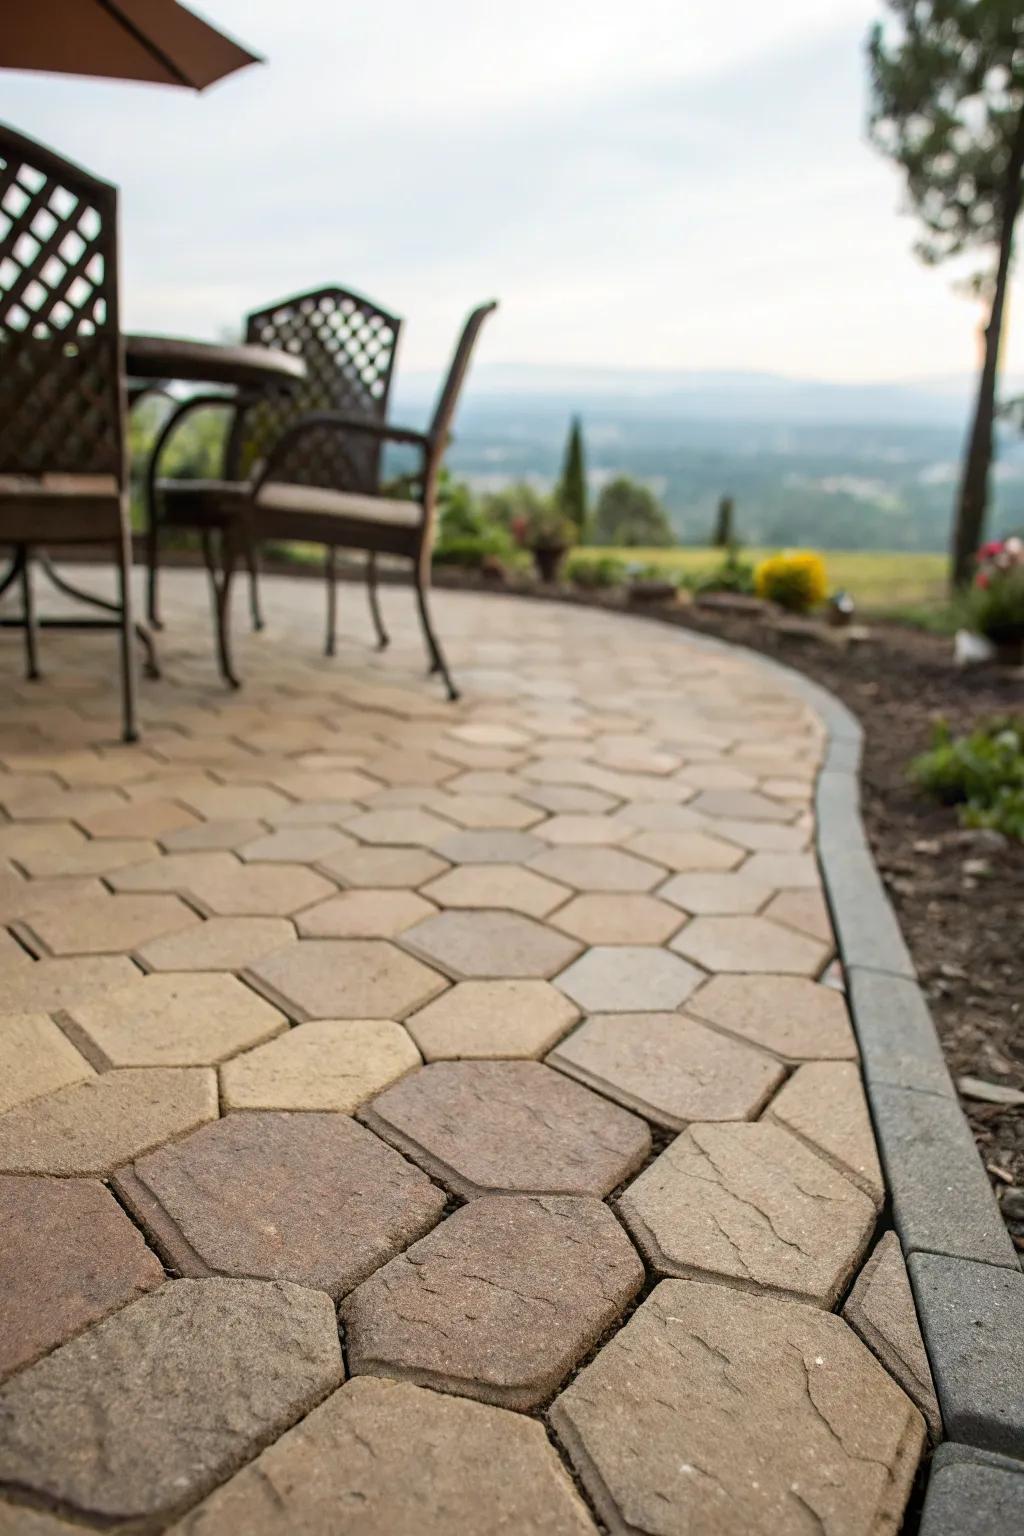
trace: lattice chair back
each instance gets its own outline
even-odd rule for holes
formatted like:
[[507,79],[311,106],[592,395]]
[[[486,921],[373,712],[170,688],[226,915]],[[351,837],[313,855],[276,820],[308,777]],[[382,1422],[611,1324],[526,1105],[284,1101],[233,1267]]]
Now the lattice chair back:
[[118,302],[117,190],[0,123],[0,474],[100,476],[120,489],[125,483],[123,365]]
[[[304,359],[308,376],[299,385],[257,404],[239,416],[228,457],[234,473],[244,476],[253,473],[292,422],[308,412],[330,411],[385,421],[401,321],[362,296],[333,287],[289,299],[247,317],[246,342],[285,350]],[[342,438],[335,432],[306,432],[275,469],[275,477],[289,483],[372,493],[378,489],[380,444],[362,437]]]
[[443,443],[447,441],[461,390],[466,376],[479,333],[485,321],[497,307],[496,301],[490,301],[474,309],[467,319],[455,351],[449,371],[437,403],[429,432],[430,437]]

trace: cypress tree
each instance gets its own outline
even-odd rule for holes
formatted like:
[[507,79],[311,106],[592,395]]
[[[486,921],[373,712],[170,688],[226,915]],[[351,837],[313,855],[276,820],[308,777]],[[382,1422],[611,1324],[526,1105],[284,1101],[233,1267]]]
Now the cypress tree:
[[561,475],[557,491],[557,500],[564,514],[575,526],[581,539],[584,532],[587,516],[587,486],[581,422],[578,417],[574,417],[571,423]]

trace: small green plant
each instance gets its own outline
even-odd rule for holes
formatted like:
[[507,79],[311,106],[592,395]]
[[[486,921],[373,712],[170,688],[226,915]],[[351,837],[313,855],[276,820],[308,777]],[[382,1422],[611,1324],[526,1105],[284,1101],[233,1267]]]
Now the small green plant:
[[971,627],[997,645],[1014,643],[1024,637],[1024,565],[1017,566],[996,576],[985,585],[974,585],[967,600]]
[[1024,717],[1018,718],[995,718],[965,735],[954,737],[946,723],[937,725],[931,748],[912,762],[910,771],[913,781],[942,804],[959,806],[959,819],[964,826],[993,828],[1008,836],[1024,841]]
[[614,557],[608,556],[592,559],[577,555],[569,561],[566,571],[568,578],[577,586],[585,590],[611,588],[623,584],[627,576],[627,567],[626,563]]
[[486,516],[466,483],[454,481],[446,471],[442,471],[438,494],[438,531],[432,554],[434,563],[476,568],[487,562],[509,563],[515,559],[515,545],[507,529]]
[[696,578],[692,584],[692,590],[697,593],[728,592],[752,595],[755,588],[755,572],[752,564],[741,559],[738,546],[731,544],[723,561],[717,566]]

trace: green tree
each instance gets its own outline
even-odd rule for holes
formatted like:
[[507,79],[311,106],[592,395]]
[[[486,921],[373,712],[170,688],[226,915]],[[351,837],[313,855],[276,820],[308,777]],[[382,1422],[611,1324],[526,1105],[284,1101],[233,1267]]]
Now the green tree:
[[992,453],[999,355],[1014,230],[1024,190],[1024,17],[1019,0],[885,0],[890,16],[872,30],[868,45],[872,90],[870,125],[873,141],[905,170],[910,200],[925,229],[917,250],[926,262],[937,263],[966,252],[984,251],[988,263],[975,285],[989,302],[984,358],[964,464],[952,542],[953,587],[963,587],[970,579],[973,554],[983,536]]
[[587,518],[587,487],[582,429],[579,417],[574,417],[571,423],[561,477],[556,490],[556,498],[565,516],[575,525],[578,535],[582,538]]
[[675,542],[663,505],[648,487],[625,476],[620,476],[605,485],[598,496],[593,522],[592,542],[599,545],[638,547],[669,546]]

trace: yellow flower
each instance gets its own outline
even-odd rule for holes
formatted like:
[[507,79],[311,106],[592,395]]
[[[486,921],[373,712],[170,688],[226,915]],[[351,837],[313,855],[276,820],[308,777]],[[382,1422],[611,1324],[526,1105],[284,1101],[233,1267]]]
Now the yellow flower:
[[805,612],[824,601],[829,590],[825,564],[821,556],[813,551],[798,550],[784,552],[771,556],[760,562],[755,571],[755,589],[758,595],[793,612]]

